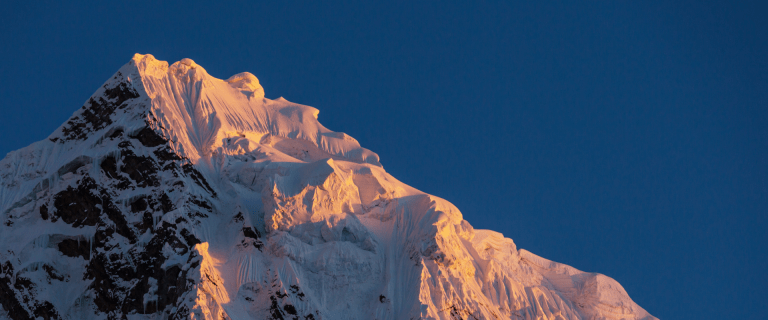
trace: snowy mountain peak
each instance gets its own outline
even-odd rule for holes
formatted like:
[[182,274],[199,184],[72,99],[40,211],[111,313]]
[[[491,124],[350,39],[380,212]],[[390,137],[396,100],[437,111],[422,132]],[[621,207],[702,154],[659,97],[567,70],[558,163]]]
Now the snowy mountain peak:
[[136,55],[88,99],[72,116],[47,139],[8,154],[0,165],[0,319],[553,319],[656,319],[632,301],[616,280],[553,262],[516,247],[513,241],[491,230],[475,230],[452,203],[402,184],[383,169],[377,156],[344,133],[329,131],[318,122],[318,109],[281,99],[266,99],[257,78],[247,71],[224,80],[214,78],[192,60],[185,59],[170,65],[149,55]]
[[231,138],[245,138],[240,144],[244,153],[249,151],[247,146],[259,144],[261,139],[278,140],[288,138],[304,141],[319,149],[319,153],[312,153],[317,157],[329,157],[374,164],[380,166],[378,155],[361,147],[356,140],[343,133],[330,131],[317,121],[319,110],[282,99],[272,100],[264,98],[264,92],[257,78],[248,72],[237,74],[225,81],[211,76],[191,59],[184,59],[169,66],[167,62],[157,60],[151,55],[136,55],[93,95],[82,109],[77,111],[70,120],[49,138],[61,142],[95,137],[94,131],[104,130],[119,118],[123,126],[128,125],[143,126],[145,122],[170,142],[172,150],[193,162],[208,158],[212,154],[229,143]]
[[[160,77],[166,73],[168,69],[168,63],[164,61],[157,60],[153,55],[149,54],[144,55],[136,53],[126,66],[134,66],[137,75],[139,70],[144,74]],[[120,69],[127,68],[125,66]]]

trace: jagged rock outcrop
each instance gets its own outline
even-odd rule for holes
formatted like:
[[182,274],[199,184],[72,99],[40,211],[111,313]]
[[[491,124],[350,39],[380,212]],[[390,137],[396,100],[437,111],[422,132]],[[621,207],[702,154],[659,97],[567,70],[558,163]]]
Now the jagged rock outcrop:
[[267,100],[257,78],[249,73],[238,74],[225,81],[210,77],[204,69],[188,58],[171,65],[138,53],[47,139],[8,154],[0,163],[0,319],[596,319],[656,319],[632,301],[619,283],[603,275],[582,272],[517,249],[513,241],[494,231],[473,229],[452,204],[401,183],[384,171],[376,154],[362,147],[350,136],[328,130],[317,121],[318,110],[281,99]]

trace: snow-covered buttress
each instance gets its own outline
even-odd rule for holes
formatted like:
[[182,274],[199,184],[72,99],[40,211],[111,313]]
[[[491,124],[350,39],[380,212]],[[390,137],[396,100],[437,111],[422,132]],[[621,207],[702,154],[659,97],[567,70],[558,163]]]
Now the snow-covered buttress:
[[492,230],[474,230],[451,203],[401,183],[384,171],[377,155],[346,134],[325,129],[317,120],[319,110],[282,99],[267,100],[257,78],[246,71],[223,81],[212,77],[190,58],[169,65],[148,55],[136,55],[97,91],[71,118],[46,139],[8,154],[0,163],[0,319],[621,319],[656,319],[632,301],[620,284],[605,275],[583,272],[517,249],[513,241]]

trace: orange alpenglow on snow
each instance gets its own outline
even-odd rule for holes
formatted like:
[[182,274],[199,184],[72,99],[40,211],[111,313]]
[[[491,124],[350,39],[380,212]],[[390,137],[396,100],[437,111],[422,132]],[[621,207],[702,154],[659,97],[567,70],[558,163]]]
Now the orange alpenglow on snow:
[[281,99],[267,100],[257,78],[246,71],[224,80],[214,78],[192,60],[184,59],[171,65],[152,56],[137,54],[47,139],[8,154],[0,163],[0,267],[0,317],[18,318],[53,317],[79,319],[127,318],[134,319],[224,319],[656,319],[631,300],[620,284],[605,275],[583,272],[516,248],[512,240],[495,231],[475,230],[452,203],[403,184],[384,170],[377,155],[344,133],[330,131],[318,122],[318,109]]

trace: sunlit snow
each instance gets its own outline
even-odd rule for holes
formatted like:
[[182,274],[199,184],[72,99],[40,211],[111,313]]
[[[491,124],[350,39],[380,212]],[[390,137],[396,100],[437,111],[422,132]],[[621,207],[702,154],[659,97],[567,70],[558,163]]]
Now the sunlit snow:
[[137,54],[97,91],[89,101],[47,139],[8,154],[0,163],[0,318],[127,319],[649,319],[656,319],[632,301],[619,283],[605,275],[583,272],[517,248],[513,241],[492,230],[474,230],[452,203],[403,184],[383,170],[377,155],[346,134],[328,130],[318,122],[318,109],[281,99],[269,100],[255,75],[245,72],[223,80],[214,78],[192,60],[184,59],[171,65],[152,56]]

